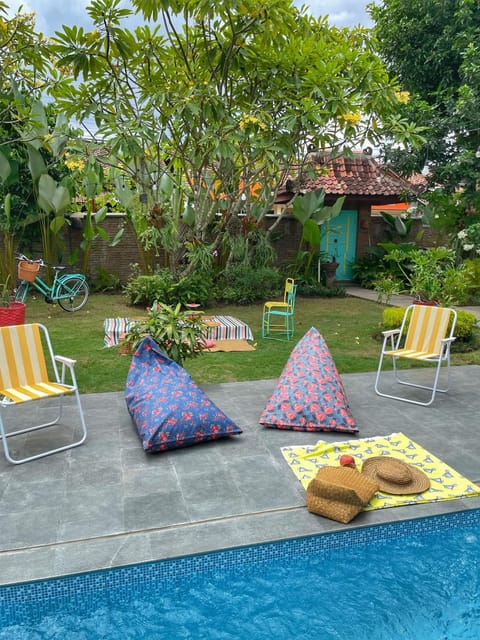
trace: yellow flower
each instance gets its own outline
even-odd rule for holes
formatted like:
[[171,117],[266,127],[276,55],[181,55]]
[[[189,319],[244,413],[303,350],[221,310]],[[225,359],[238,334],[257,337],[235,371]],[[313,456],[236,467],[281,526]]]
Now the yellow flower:
[[85,164],[83,160],[79,159],[80,160],[73,159],[69,159],[65,161],[65,164],[69,170],[73,171],[78,170],[80,171],[84,169]]
[[410,93],[407,91],[400,91],[395,93],[395,95],[397,99],[400,103],[405,104],[409,102],[410,97]]
[[254,116],[250,115],[245,115],[240,119],[239,126],[241,130],[245,130],[249,124],[258,126],[260,129],[264,130],[267,128],[265,124],[266,123],[264,123]]
[[354,125],[358,123],[361,119],[361,114],[357,112],[355,113],[347,113],[342,116],[344,120],[348,122],[349,124]]

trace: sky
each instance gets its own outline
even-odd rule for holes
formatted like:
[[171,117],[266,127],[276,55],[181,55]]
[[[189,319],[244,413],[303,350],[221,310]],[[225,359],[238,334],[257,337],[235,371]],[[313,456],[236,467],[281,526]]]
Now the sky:
[[[14,12],[21,4],[24,12],[36,12],[36,29],[47,35],[53,35],[56,30],[60,30],[63,24],[71,26],[75,25],[82,26],[88,30],[93,28],[85,8],[89,4],[89,0],[71,0],[66,2],[57,0],[5,0]],[[342,27],[352,27],[357,25],[372,26],[372,22],[366,11],[366,6],[369,0],[313,0],[309,1],[294,0],[295,4],[308,6],[311,14],[315,16],[328,15],[330,24]],[[123,3],[128,6],[128,0]]]

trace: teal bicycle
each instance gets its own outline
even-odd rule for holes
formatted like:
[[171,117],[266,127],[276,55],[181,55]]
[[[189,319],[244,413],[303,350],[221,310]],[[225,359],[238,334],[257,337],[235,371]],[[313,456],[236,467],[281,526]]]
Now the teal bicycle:
[[[39,292],[44,298],[47,303],[53,304],[57,302],[62,309],[69,312],[76,312],[85,305],[89,296],[89,287],[85,276],[80,273],[69,273],[60,275],[65,268],[64,266],[50,266],[41,259],[32,260],[19,253],[16,257],[18,261],[18,274],[20,282],[15,292],[15,301],[24,303],[31,288]],[[51,286],[38,274],[41,267],[50,267],[54,273]]]

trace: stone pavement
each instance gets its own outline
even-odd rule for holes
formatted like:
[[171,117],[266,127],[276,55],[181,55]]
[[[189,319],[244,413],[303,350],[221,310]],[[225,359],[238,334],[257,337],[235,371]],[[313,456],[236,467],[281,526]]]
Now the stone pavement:
[[[304,490],[282,457],[281,446],[314,444],[320,439],[332,442],[353,438],[351,434],[298,432],[269,429],[259,426],[259,417],[277,381],[271,379],[203,386],[209,397],[244,430],[241,436],[154,455],[144,454],[121,392],[82,395],[89,435],[84,446],[15,467],[0,454],[0,584],[20,582],[290,538],[480,507],[480,497],[364,512],[347,526],[307,512]],[[439,395],[432,407],[421,407],[379,397],[374,392],[374,373],[348,374],[341,377],[362,438],[401,431],[475,483],[480,482],[480,444],[478,433],[480,366],[453,367],[451,393]],[[22,447],[28,452],[50,437],[46,432],[36,432],[23,437]],[[37,411],[28,402],[25,411]]]

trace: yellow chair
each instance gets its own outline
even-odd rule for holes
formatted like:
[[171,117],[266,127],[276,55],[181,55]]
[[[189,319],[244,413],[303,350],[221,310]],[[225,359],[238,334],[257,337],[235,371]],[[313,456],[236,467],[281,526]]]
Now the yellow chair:
[[[406,309],[400,329],[391,330],[383,332],[383,343],[375,383],[375,391],[378,395],[411,403],[424,406],[430,405],[434,400],[436,392],[447,393],[450,382],[450,351],[451,345],[455,339],[454,333],[457,317],[455,309],[441,307],[418,305],[411,305]],[[400,384],[427,390],[431,392],[429,398],[424,401],[393,395],[380,391],[379,387],[384,356],[391,356],[395,381]],[[419,362],[432,363],[436,365],[435,373],[432,384],[420,384],[400,378],[396,363],[399,358]],[[440,389],[438,385],[442,363],[446,363],[447,375],[446,386]]]
[[294,316],[297,285],[295,285],[293,279],[289,278],[285,282],[284,301],[271,301],[265,302],[262,317],[262,337],[266,338],[277,337],[285,335],[288,341],[294,335]]
[[283,301],[268,301],[264,303],[263,314],[264,315],[269,311],[273,309],[282,310],[286,310],[287,306],[287,302],[288,292],[291,291],[295,283],[293,278],[287,278],[285,282],[284,292],[283,297]]
[[[28,324],[0,327],[0,409],[12,413],[14,409],[20,412],[19,406],[27,402],[58,398],[56,417],[51,421],[26,427],[10,432],[6,431],[0,410],[0,435],[7,460],[14,464],[19,464],[43,457],[81,445],[86,440],[87,432],[74,370],[75,360],[54,354],[50,339],[46,327],[40,324]],[[58,424],[62,416],[62,402],[63,396],[71,393],[75,394],[82,430],[81,437],[73,442],[26,457],[13,459],[7,442],[9,438]],[[68,369],[72,384],[67,384],[64,380]],[[48,369],[53,373],[50,380]],[[59,375],[59,365],[61,365],[61,374]],[[18,425],[19,419],[17,414],[16,422]]]

